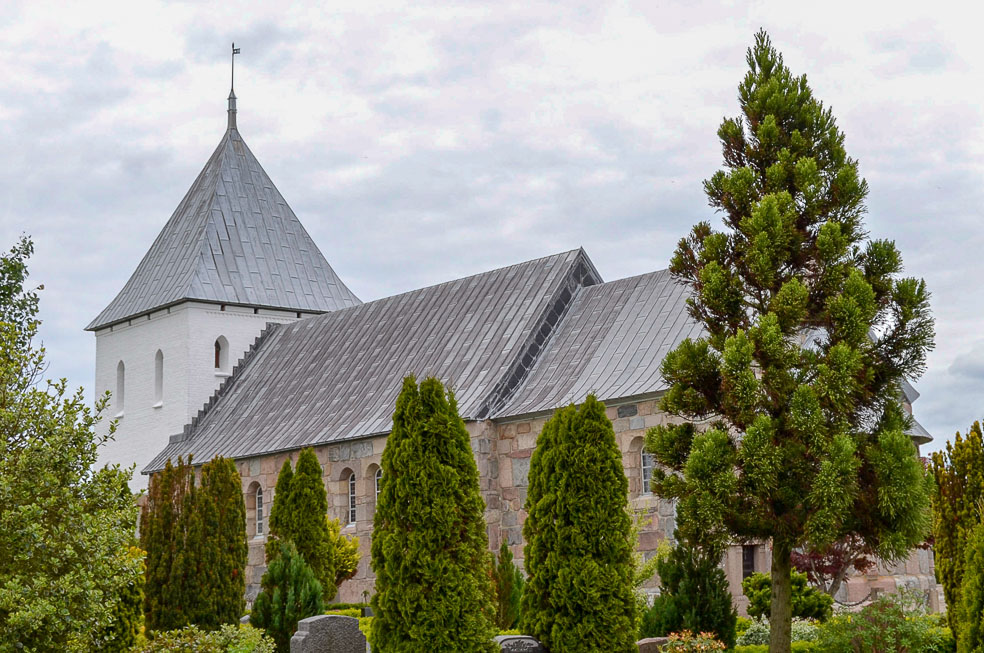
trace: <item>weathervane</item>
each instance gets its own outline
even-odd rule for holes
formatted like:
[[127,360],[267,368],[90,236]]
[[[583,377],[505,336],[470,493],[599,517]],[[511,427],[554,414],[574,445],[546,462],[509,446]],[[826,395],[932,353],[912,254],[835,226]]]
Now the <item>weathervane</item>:
[[234,89],[234,64],[235,58],[234,60],[235,55],[240,54],[240,48],[236,48],[234,42],[232,44],[232,53],[231,57],[232,61],[231,70],[231,88]]

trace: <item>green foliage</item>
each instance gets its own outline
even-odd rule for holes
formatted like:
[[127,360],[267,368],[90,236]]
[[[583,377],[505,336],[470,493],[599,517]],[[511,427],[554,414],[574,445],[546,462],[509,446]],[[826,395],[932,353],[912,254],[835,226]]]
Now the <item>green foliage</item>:
[[494,578],[496,597],[496,625],[500,630],[510,630],[519,622],[521,598],[525,582],[521,570],[513,563],[513,557],[506,540],[502,540],[496,565]]
[[280,540],[278,544],[279,552],[269,565],[261,580],[261,590],[254,602],[250,618],[251,624],[263,630],[275,642],[278,653],[289,653],[291,636],[297,631],[297,621],[323,613],[322,588],[314,572],[291,541]]
[[817,643],[818,649],[827,653],[894,653],[898,651],[907,651],[925,653],[951,653],[955,650],[952,637],[947,629],[938,627],[934,618],[926,615],[922,609],[907,597],[900,594],[882,596],[857,613],[839,614],[821,626]]
[[276,649],[273,641],[264,635],[262,631],[249,625],[238,625],[226,624],[217,631],[203,631],[195,626],[189,626],[182,629],[158,633],[155,638],[134,649],[131,653],[273,653]]
[[[964,437],[958,432],[953,443],[947,441],[946,450],[932,453],[932,468],[935,481],[935,492],[933,496],[933,531],[936,577],[943,586],[945,599],[948,606],[959,606],[965,566],[967,541],[970,535],[982,520],[980,508],[984,503],[984,439],[980,422],[975,422]],[[951,629],[959,632],[958,611],[950,609],[948,616]]]
[[665,636],[671,633],[685,630],[712,633],[729,648],[734,646],[736,638],[737,613],[732,603],[727,577],[719,565],[723,552],[720,548],[693,546],[681,541],[664,556],[658,557],[657,570],[660,580],[661,592],[644,615],[640,632],[641,637]]
[[141,574],[142,559],[130,553],[137,512],[128,484],[133,469],[95,468],[98,447],[106,440],[95,435],[94,428],[107,405],[108,395],[97,399],[94,410],[86,403],[81,390],[69,394],[66,381],[43,381],[46,368],[44,349],[34,343],[39,328],[37,290],[26,289],[27,261],[34,247],[24,238],[6,254],[0,254],[0,625],[0,651],[86,651],[112,648],[120,633],[113,629],[114,615],[124,613]]
[[[768,620],[763,617],[751,622],[747,629],[738,637],[737,644],[742,645],[768,644],[770,637],[770,626]],[[819,634],[819,629],[816,622],[805,619],[793,618],[791,625],[792,642],[802,641],[811,642],[817,641]]]
[[236,624],[244,612],[244,578],[247,556],[245,525],[245,506],[240,477],[234,463],[230,459],[216,458],[202,467],[202,486],[197,485],[192,464],[179,458],[177,466],[168,461],[163,470],[152,476],[142,519],[141,542],[147,553],[147,582],[144,606],[147,630],[151,632],[175,630],[193,624],[213,631],[223,624]]
[[[800,641],[793,641],[791,647],[791,653],[811,653],[821,651],[814,642]],[[734,653],[768,653],[769,649],[768,644],[754,644],[752,645],[738,645],[733,649]]]
[[143,607],[145,578],[143,573],[144,565],[144,551],[132,545],[129,549],[130,558],[139,562],[141,573],[124,586],[120,587],[118,597],[113,603],[112,621],[100,634],[97,640],[103,642],[101,649],[107,653],[123,653],[131,650],[134,646],[143,624]]
[[383,481],[375,512],[371,551],[376,580],[370,641],[374,650],[381,653],[410,652],[494,652],[494,621],[493,590],[488,565],[488,543],[478,471],[464,423],[460,417],[454,397],[437,379],[427,378],[418,387],[414,377],[406,377],[396,403],[392,429],[382,456]]
[[[809,585],[806,574],[798,572],[792,572],[791,576],[792,598],[792,616],[796,618],[817,620],[823,622],[830,618],[832,614],[833,598]],[[766,616],[770,613],[771,595],[771,579],[766,573],[754,573],[742,581],[742,591],[749,598],[748,614],[755,618]]]
[[960,603],[952,610],[956,613],[958,626],[957,635],[958,653],[984,653],[984,524],[978,524],[970,534],[965,546],[966,553],[963,577],[960,592]]
[[[711,205],[724,216],[723,232],[702,221],[679,243],[669,268],[676,280],[690,286],[689,314],[704,327],[707,336],[686,340],[665,357],[660,370],[669,387],[661,400],[661,410],[687,422],[655,427],[647,434],[647,447],[667,471],[656,470],[654,485],[661,497],[678,499],[679,528],[686,539],[697,542],[769,539],[774,543],[772,571],[778,595],[787,596],[791,553],[795,548],[822,552],[843,538],[855,538],[883,559],[899,560],[924,539],[929,529],[930,482],[905,431],[909,421],[899,406],[902,380],[920,376],[935,335],[928,294],[923,280],[901,277],[902,258],[891,240],[868,240],[863,220],[868,187],[844,147],[844,138],[830,110],[814,97],[805,77],[794,77],[764,32],[759,32],[747,54],[748,71],[738,91],[742,117],[726,119],[718,130],[725,166],[703,184]],[[791,606],[778,600],[772,607],[776,650],[785,649]],[[715,420],[700,433],[694,424],[710,418]]]
[[522,631],[536,637],[547,649],[567,652],[596,651],[626,652],[635,650],[635,612],[631,520],[626,510],[628,486],[611,423],[601,403],[591,394],[580,408],[572,406],[557,410],[541,431],[531,461],[524,528],[527,580],[522,599]]
[[359,559],[359,539],[342,537],[339,521],[327,517],[328,501],[323,479],[323,470],[312,448],[301,450],[298,458],[296,470],[292,469],[290,460],[285,460],[278,477],[270,519],[270,535],[266,544],[267,563],[271,563],[279,551],[278,540],[289,540],[295,543],[300,554],[313,570],[322,587],[325,602],[335,596],[340,583],[354,575]]
[[668,643],[663,647],[663,651],[675,653],[699,653],[707,651],[726,650],[725,644],[715,639],[712,633],[703,633],[695,634],[688,630],[677,633],[670,634]]

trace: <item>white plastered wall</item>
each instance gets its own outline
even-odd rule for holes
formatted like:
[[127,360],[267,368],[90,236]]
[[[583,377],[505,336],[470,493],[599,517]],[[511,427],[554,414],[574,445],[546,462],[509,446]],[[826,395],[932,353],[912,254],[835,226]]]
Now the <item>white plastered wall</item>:
[[[193,302],[187,302],[97,331],[95,389],[98,397],[107,390],[116,393],[118,363],[123,360],[125,371],[124,405],[113,399],[97,430],[101,434],[108,432],[110,419],[118,418],[118,427],[113,440],[106,443],[100,451],[100,464],[137,465],[130,486],[134,492],[147,488],[148,478],[139,472],[167,443],[170,436],[181,432],[228,375],[268,322],[286,323],[297,320],[297,313],[247,307],[213,305]],[[220,336],[229,342],[228,363],[223,369],[215,369],[215,342]],[[155,356],[159,349],[163,354],[163,393],[159,403],[155,395]]]

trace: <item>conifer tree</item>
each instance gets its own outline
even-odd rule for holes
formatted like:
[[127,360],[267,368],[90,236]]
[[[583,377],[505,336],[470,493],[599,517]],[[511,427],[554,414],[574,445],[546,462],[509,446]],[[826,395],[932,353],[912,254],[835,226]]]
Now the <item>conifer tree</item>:
[[[815,99],[805,77],[794,78],[763,31],[748,52],[749,70],[738,90],[743,117],[724,120],[719,130],[725,167],[704,184],[711,206],[724,214],[725,231],[714,231],[702,221],[679,244],[669,267],[674,278],[693,289],[688,310],[707,335],[685,340],[664,358],[661,371],[669,387],[660,403],[662,411],[685,419],[683,424],[653,428],[648,434],[647,447],[670,474],[657,472],[654,485],[663,497],[677,498],[681,531],[690,541],[772,539],[771,653],[790,651],[790,554],[798,547],[822,552],[841,538],[857,536],[883,559],[898,560],[928,532],[930,482],[905,431],[908,422],[899,405],[902,379],[920,376],[934,336],[928,293],[922,279],[901,278],[902,258],[891,240],[868,240],[863,223],[868,186],[844,148],[844,139],[829,109]],[[711,420],[698,430],[694,423]]]
[[376,593],[371,600],[374,611],[370,640],[374,651],[382,653],[490,653],[495,650],[491,578],[488,573],[488,544],[478,471],[470,446],[468,433],[459,415],[454,397],[437,379],[428,378],[419,385],[412,376],[406,378],[396,404],[392,430],[382,457],[383,483],[375,513],[371,552],[376,579]]
[[[966,560],[965,549],[969,535],[981,521],[980,509],[984,504],[984,439],[980,423],[975,422],[964,437],[958,432],[953,443],[947,442],[945,451],[935,452],[932,456],[932,468],[935,479],[935,492],[933,498],[933,531],[936,577],[942,585],[947,606],[959,605]],[[956,634],[959,630],[957,610],[949,609],[947,615],[951,630]]]
[[261,590],[254,603],[250,618],[251,625],[264,629],[275,642],[278,653],[289,653],[291,636],[297,631],[297,621],[323,613],[324,607],[322,597],[323,591],[312,569],[305,561],[291,541],[278,540],[276,545],[279,550],[261,580]]
[[678,543],[666,554],[660,557],[657,566],[660,582],[660,593],[644,617],[641,635],[645,637],[660,637],[686,630],[697,633],[710,632],[729,649],[734,647],[736,638],[737,613],[733,605],[727,577],[720,565],[724,551],[719,547],[706,547],[694,546],[679,539],[679,531],[673,534]]
[[188,465],[187,486],[183,495],[173,535],[174,556],[169,578],[167,591],[171,594],[172,608],[175,612],[172,618],[181,627],[198,623],[208,608],[208,604],[205,561],[202,555],[205,548],[207,536],[201,507],[202,499],[193,467]]
[[293,468],[290,458],[286,458],[282,466],[276,482],[273,501],[268,520],[268,536],[265,548],[267,562],[273,561],[279,551],[279,545],[278,540],[281,532],[290,532],[290,527],[287,522],[287,518],[290,490],[293,477]]
[[245,609],[245,573],[248,551],[245,523],[245,505],[241,478],[233,460],[226,458],[216,458],[203,465],[200,501],[205,540],[200,552],[202,580],[202,591],[206,599],[204,609],[193,621],[205,629],[215,630],[224,624],[237,624]]
[[169,459],[162,470],[151,477],[148,490],[148,498],[142,512],[140,535],[140,546],[146,553],[146,577],[144,603],[145,627],[148,632],[178,629],[188,624],[179,593],[179,585],[172,584],[172,574],[184,540],[182,526],[182,514],[193,473],[190,463],[179,458],[176,466]]
[[525,562],[528,578],[522,601],[522,630],[538,639],[549,650],[571,653],[600,651],[625,652],[635,651],[635,602],[633,586],[634,564],[631,543],[631,520],[627,512],[627,481],[612,426],[603,405],[591,394],[580,408],[571,406],[558,410],[543,428],[531,461],[526,508],[528,515],[524,524]]
[[957,630],[955,630],[958,653],[984,653],[984,524],[978,523],[970,532],[965,545],[964,572],[960,591],[959,601],[950,612],[956,613]]
[[495,568],[495,586],[497,602],[496,611],[496,624],[500,630],[512,630],[518,622],[520,613],[520,606],[523,589],[524,581],[521,571],[514,563],[512,554],[507,541],[503,538]]

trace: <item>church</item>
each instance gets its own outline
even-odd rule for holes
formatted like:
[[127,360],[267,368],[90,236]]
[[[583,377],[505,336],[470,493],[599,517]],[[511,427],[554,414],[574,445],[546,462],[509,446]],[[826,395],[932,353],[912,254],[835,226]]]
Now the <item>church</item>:
[[[363,554],[355,577],[341,585],[338,601],[362,601],[374,588],[369,556],[373,513],[381,476],[380,462],[401,382],[406,375],[435,376],[454,389],[480,472],[490,544],[496,550],[504,539],[522,564],[522,527],[530,458],[541,427],[556,408],[581,401],[591,392],[606,404],[623,458],[631,509],[643,516],[638,549],[649,556],[675,529],[675,507],[652,493],[649,482],[654,460],[642,450],[646,429],[671,419],[658,410],[658,399],[666,387],[658,370],[663,357],[682,340],[702,333],[686,311],[687,288],[675,283],[666,269],[606,283],[584,249],[563,252],[367,303],[356,297],[329,264],[244,141],[237,126],[236,95],[229,94],[227,129],[211,157],[118,295],[86,328],[96,336],[95,393],[113,392],[108,418],[118,420],[118,431],[102,452],[100,462],[138,465],[131,489],[139,493],[168,460],[191,456],[197,466],[218,455],[234,459],[242,478],[249,541],[248,600],[257,594],[263,570],[267,519],[280,466],[308,446],[314,449],[323,467],[331,517],[339,519],[344,535],[358,536]],[[942,604],[930,550],[918,549],[905,562],[879,567],[844,584],[837,599],[850,602],[903,586],[927,592],[932,608]],[[731,546],[724,564],[737,604],[742,608],[741,579],[769,567],[768,543]],[[914,420],[911,435],[918,448],[933,438]],[[918,393],[907,384],[902,406],[910,413]]]

